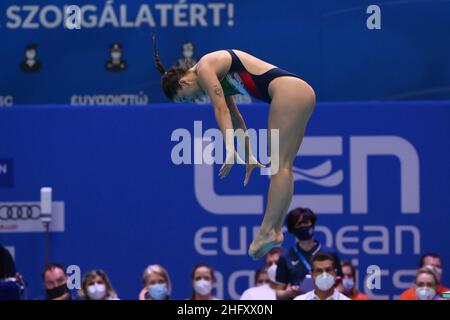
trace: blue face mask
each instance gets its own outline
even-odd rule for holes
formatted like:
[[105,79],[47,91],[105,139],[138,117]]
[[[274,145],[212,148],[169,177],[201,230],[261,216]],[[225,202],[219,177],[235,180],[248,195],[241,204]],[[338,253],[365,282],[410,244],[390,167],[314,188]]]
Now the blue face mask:
[[160,284],[156,284],[148,286],[148,292],[152,300],[163,300],[167,298],[168,293],[168,289],[166,284],[164,283]]
[[309,240],[312,238],[314,229],[314,226],[311,225],[311,226],[300,227],[295,229],[294,230],[293,232],[296,237],[300,240]]
[[342,280],[342,283],[345,290],[348,291],[352,290],[354,287],[354,280],[350,278],[346,278]]

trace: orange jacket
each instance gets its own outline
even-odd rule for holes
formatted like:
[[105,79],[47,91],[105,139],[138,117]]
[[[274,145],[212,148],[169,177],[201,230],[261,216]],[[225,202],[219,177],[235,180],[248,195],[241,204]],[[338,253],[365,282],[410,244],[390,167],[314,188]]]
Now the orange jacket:
[[353,294],[350,298],[353,300],[369,300],[369,297],[366,295],[358,291],[357,290],[356,294]]

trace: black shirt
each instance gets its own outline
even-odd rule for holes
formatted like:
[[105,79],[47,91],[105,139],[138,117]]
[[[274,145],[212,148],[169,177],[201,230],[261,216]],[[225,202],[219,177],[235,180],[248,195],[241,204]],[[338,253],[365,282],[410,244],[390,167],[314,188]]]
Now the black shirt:
[[[300,285],[301,283],[309,273],[308,269],[305,265],[299,258],[293,246],[285,255],[281,256],[277,264],[276,281],[280,283]],[[319,252],[325,252],[333,256],[335,261],[334,265],[337,270],[337,276],[342,276],[342,271],[339,257],[332,249],[321,245],[315,240],[316,244],[310,251],[306,251],[299,247],[298,242],[296,245],[298,250],[308,263],[310,262],[312,257]]]

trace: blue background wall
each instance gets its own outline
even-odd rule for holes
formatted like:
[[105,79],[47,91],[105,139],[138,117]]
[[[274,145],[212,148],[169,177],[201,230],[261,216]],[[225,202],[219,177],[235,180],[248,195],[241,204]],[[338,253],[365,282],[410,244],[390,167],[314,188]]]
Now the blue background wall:
[[[0,18],[1,60],[0,95],[12,95],[15,104],[70,103],[72,95],[117,94],[146,94],[150,102],[166,101],[159,90],[159,77],[152,63],[151,35],[156,29],[161,55],[166,65],[172,65],[181,55],[181,44],[189,40],[195,45],[195,59],[211,51],[227,48],[237,48],[248,52],[301,76],[313,85],[321,100],[353,100],[448,99],[450,95],[450,44],[447,40],[450,27],[448,16],[450,1],[385,1],[339,0],[304,1],[288,0],[275,2],[267,0],[222,1],[215,17],[208,1],[185,1],[186,7],[175,7],[176,1],[113,1],[111,6],[104,1],[69,2],[86,8],[84,24],[80,30],[66,30],[55,12],[62,13],[66,1],[18,1],[5,0],[0,2]],[[20,71],[19,65],[23,59],[25,47],[31,43],[38,44],[38,58],[43,64],[41,72],[31,74]],[[109,45],[116,42],[123,44],[123,56],[128,64],[127,70],[116,74],[106,70],[104,64],[110,58]],[[381,12],[381,30],[369,30],[366,25],[368,17],[367,7],[373,4],[379,5]],[[191,21],[191,11],[199,6],[205,10],[204,27]],[[148,6],[154,20],[143,20],[138,18],[143,6]],[[158,7],[162,5],[168,5],[166,23]]]
[[[230,215],[218,215],[198,200],[206,195],[194,187],[206,186],[212,179],[202,174],[195,176],[196,168],[192,165],[173,165],[170,154],[177,142],[170,139],[174,129],[185,128],[193,135],[194,121],[203,121],[203,131],[216,126],[210,106],[165,104],[143,107],[98,108],[57,106],[29,106],[0,109],[0,159],[14,159],[14,187],[0,189],[0,202],[22,202],[39,201],[39,188],[46,185],[54,187],[54,200],[65,202],[65,232],[51,232],[52,260],[69,265],[79,265],[82,272],[99,267],[107,271],[122,298],[136,298],[140,289],[140,275],[148,264],[159,263],[167,267],[174,283],[174,297],[183,299],[189,295],[189,277],[192,266],[198,262],[210,262],[223,276],[224,297],[230,298],[230,286],[240,294],[249,284],[247,275],[262,265],[247,258],[246,251],[252,239],[252,229],[260,224],[262,214],[248,214],[247,208]],[[393,296],[400,293],[402,284],[409,286],[421,253],[437,250],[442,256],[444,265],[444,284],[450,284],[448,240],[446,236],[449,224],[450,155],[449,138],[450,104],[433,102],[398,103],[319,103],[309,126],[306,139],[335,137],[342,140],[342,155],[331,155],[332,148],[326,147],[322,154],[298,157],[294,165],[302,170],[315,168],[330,160],[333,168],[321,175],[326,178],[340,171],[344,179],[328,186],[320,184],[320,174],[309,181],[300,180],[295,183],[295,195],[341,195],[343,200],[342,214],[320,211],[318,237],[325,242],[324,227],[333,233],[329,244],[337,248],[343,258],[355,259],[359,266],[361,282],[369,265],[376,264],[384,271],[380,290],[374,290],[373,294]],[[402,142],[399,149],[414,151],[400,162],[395,153],[368,157],[368,214],[359,214],[351,208],[351,181],[361,163],[350,164],[350,155],[359,152],[353,141],[356,137],[390,139],[394,136]],[[0,241],[5,245],[14,247],[18,268],[30,282],[30,297],[36,296],[41,290],[39,274],[44,262],[44,233],[5,233],[5,226],[23,222],[1,220]],[[214,165],[214,190],[217,195],[266,196],[269,181],[266,176],[255,174],[247,188],[243,189],[244,168],[236,165],[226,180],[218,180],[219,165]],[[268,106],[259,104],[240,107],[250,128],[266,128]],[[409,177],[417,173],[419,185],[418,198],[401,186],[400,170],[413,167],[415,155],[419,158],[418,168],[407,172]],[[411,202],[418,200],[419,207],[410,214],[401,209],[402,194]],[[340,245],[339,230],[348,225],[358,228],[343,235],[357,239]],[[214,227],[202,236],[214,241],[200,245],[195,239],[203,227]],[[410,225],[418,231],[419,237],[411,232],[402,233],[400,244],[395,229]],[[232,213],[234,201],[226,201],[222,208],[225,213]],[[230,278],[233,272],[249,271],[235,281]],[[285,248],[295,241],[287,234]],[[315,210],[323,204],[318,202],[310,206]],[[383,249],[383,242],[387,248],[375,254],[370,250]],[[231,254],[228,248],[242,251]],[[391,139],[383,144],[389,149]],[[350,254],[344,254],[349,249],[357,250]]]

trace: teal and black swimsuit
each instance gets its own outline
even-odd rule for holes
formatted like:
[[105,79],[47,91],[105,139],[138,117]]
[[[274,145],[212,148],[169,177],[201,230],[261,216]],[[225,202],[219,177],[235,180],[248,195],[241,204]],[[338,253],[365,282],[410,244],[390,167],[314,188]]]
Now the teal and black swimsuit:
[[232,64],[227,74],[221,81],[221,85],[224,92],[225,96],[229,96],[237,94],[249,95],[260,100],[270,103],[271,99],[268,92],[269,83],[274,79],[283,76],[287,76],[299,78],[301,77],[279,68],[273,68],[260,75],[255,75],[247,71],[237,55],[232,49],[225,51],[229,52],[232,58]]

